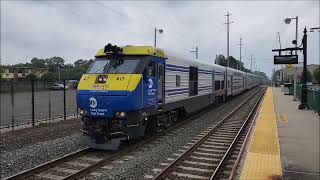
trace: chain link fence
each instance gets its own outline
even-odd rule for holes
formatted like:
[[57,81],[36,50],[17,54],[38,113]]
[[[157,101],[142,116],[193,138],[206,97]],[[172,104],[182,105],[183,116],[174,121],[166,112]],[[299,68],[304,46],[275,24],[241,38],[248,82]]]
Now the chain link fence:
[[69,85],[65,82],[58,87],[52,83],[42,82],[1,82],[1,114],[0,129],[7,128],[11,128],[13,129],[18,126],[25,125],[30,125],[34,126],[39,122],[59,120],[65,120],[70,117],[78,117],[78,111],[76,103],[76,89],[74,85]]

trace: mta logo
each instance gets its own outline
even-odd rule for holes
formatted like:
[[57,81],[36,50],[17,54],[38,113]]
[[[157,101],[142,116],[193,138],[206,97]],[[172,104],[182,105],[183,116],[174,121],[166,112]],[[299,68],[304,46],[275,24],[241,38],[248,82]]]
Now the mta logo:
[[148,87],[151,88],[153,87],[153,80],[151,78],[147,81],[149,82]]
[[89,100],[89,104],[91,108],[96,108],[97,106],[97,100],[93,97],[92,96]]

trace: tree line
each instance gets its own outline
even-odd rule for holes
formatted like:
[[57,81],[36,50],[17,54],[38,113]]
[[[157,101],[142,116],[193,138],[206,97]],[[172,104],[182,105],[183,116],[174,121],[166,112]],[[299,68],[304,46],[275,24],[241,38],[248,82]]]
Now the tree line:
[[229,65],[228,67],[235,69],[242,70],[242,71],[258,75],[265,77],[267,79],[269,79],[267,75],[263,72],[258,71],[254,71],[252,72],[251,70],[244,67],[244,63],[239,61],[240,60],[235,59],[233,56],[229,56],[229,58],[225,58],[225,56],[221,54],[217,56],[215,60],[215,63],[222,66],[227,66],[227,61],[229,61]]
[[[18,67],[43,68],[47,68],[49,72],[43,75],[39,79],[36,75],[32,73],[27,75],[25,80],[29,81],[31,80],[38,81],[51,82],[58,81],[58,73],[60,70],[60,80],[79,80],[81,77],[83,73],[85,73],[89,66],[93,60],[92,59],[88,60],[80,59],[76,60],[73,64],[69,63],[65,63],[64,59],[60,57],[53,57],[45,59],[40,59],[35,57],[30,60],[30,62],[24,63],[19,63],[13,66]],[[2,66],[0,70],[3,74],[3,70]]]

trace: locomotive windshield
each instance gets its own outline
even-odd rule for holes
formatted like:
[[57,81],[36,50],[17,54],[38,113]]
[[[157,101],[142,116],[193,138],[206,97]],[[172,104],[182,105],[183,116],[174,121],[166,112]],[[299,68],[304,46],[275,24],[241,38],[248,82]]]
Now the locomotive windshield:
[[87,73],[88,73],[92,74],[97,73],[99,74],[104,72],[106,68],[110,61],[111,60],[109,60],[105,58],[96,58],[94,62],[92,63],[87,71]]
[[103,57],[105,58],[96,58],[94,62],[92,63],[87,72],[87,73],[91,74],[94,73],[101,74],[99,73],[112,74],[127,74],[142,73],[142,71],[141,71],[146,64],[147,61],[146,61],[145,57],[132,57],[116,58],[118,59],[113,58],[109,58]]

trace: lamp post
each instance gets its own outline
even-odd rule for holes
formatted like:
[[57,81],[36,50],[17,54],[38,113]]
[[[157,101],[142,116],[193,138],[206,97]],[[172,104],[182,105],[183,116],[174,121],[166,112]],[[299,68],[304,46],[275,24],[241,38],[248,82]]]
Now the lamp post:
[[[298,16],[294,17],[296,18],[286,18],[285,21],[286,24],[290,24],[291,20],[294,19],[296,20],[296,28],[295,41],[292,42],[294,43],[296,48],[297,48],[298,41],[297,43],[298,37]],[[296,78],[297,74],[296,76],[297,67],[295,67],[294,70],[294,96],[293,100],[296,101],[296,86],[297,76]],[[295,52],[296,56],[297,54],[297,49]]]
[[304,57],[303,66],[303,75],[302,80],[303,78],[302,87],[301,98],[301,102],[299,106],[299,109],[309,109],[309,107],[307,101],[307,97],[308,95],[306,82],[307,80],[307,30],[308,29],[304,28],[304,33],[302,41],[303,41],[303,53]]
[[154,35],[154,45],[156,48],[156,41],[157,35],[156,37],[158,31],[160,35],[161,34],[163,33],[163,29],[159,29],[155,28]]

